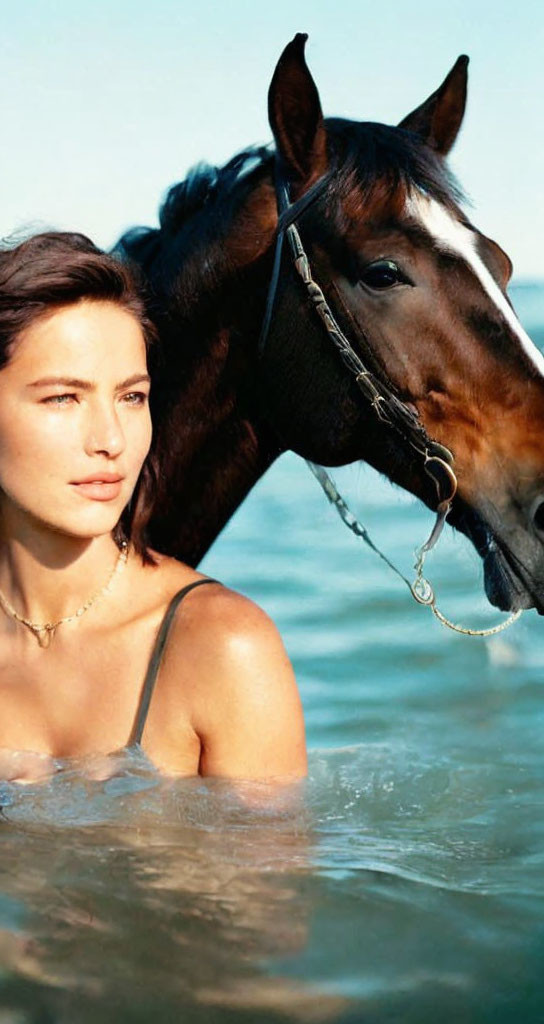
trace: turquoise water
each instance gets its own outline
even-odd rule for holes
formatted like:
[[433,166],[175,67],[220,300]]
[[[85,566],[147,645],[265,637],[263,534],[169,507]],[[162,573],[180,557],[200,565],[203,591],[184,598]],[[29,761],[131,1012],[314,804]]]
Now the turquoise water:
[[[107,782],[89,779],[85,764],[65,763],[49,783],[20,788],[0,782],[0,1019],[1,1023],[172,1022],[377,1022],[501,1024],[544,1022],[544,700],[543,620],[529,612],[507,632],[486,641],[459,637],[443,629],[371,553],[344,529],[303,462],[287,455],[264,478],[206,559],[203,569],[257,599],[278,622],[297,672],[305,708],[310,755],[310,778],[291,801],[260,787],[160,779],[141,756],[127,755]],[[363,466],[335,472],[335,477],[379,544],[409,573],[413,550],[429,533],[432,515]],[[495,623],[500,617],[482,597],[482,568],[467,542],[448,530],[427,565],[442,608],[451,618],[472,626]],[[544,310],[541,290],[518,297],[526,323],[541,342],[537,309]]]

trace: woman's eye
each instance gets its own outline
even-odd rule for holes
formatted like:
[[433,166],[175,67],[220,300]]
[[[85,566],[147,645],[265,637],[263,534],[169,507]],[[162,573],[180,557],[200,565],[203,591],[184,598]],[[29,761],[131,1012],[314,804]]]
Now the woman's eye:
[[67,393],[67,394],[52,395],[47,397],[42,400],[44,404],[58,405],[62,405],[69,404],[71,400],[76,400],[76,395]]
[[364,284],[373,289],[380,290],[384,290],[392,287],[400,283],[407,283],[409,282],[396,263],[390,260],[380,260],[366,266],[361,275],[360,279]]
[[147,394],[143,392],[130,392],[124,396],[124,400],[127,404],[134,405],[143,405],[147,402],[148,398]]

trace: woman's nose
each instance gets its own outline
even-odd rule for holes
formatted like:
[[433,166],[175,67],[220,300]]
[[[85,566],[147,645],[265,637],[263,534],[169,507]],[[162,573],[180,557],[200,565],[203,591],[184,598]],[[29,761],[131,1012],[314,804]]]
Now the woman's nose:
[[125,446],[125,438],[119,418],[114,408],[95,408],[91,412],[86,449],[88,454],[97,454],[101,453],[111,458],[121,454]]

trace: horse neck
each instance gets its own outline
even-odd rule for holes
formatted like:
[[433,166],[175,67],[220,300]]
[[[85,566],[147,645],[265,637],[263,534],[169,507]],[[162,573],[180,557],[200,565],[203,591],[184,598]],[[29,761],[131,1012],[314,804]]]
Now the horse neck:
[[160,364],[153,373],[152,406],[154,425],[154,450],[158,467],[158,495],[149,528],[151,545],[195,566],[245,497],[283,448],[259,409],[257,344],[272,261],[272,246],[276,223],[275,198],[269,171],[264,162],[224,207],[219,200],[216,224],[205,203],[184,217],[185,186],[175,187],[161,228],[131,232],[118,243],[118,249],[139,265],[156,300]]
[[154,547],[195,567],[257,481],[280,453],[281,448],[272,431],[258,414],[255,358],[256,344],[237,329],[222,327],[201,331],[180,349],[179,339],[183,337],[183,327],[177,324],[175,331],[178,341],[177,347],[169,329],[164,347],[163,368],[159,374],[153,406],[155,428],[154,449],[158,458],[159,473],[157,501],[149,527],[150,542]]

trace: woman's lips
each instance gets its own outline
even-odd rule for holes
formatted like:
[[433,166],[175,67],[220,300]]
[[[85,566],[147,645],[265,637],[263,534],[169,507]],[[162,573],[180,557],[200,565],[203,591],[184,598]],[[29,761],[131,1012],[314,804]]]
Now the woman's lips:
[[96,479],[72,484],[79,494],[89,499],[97,501],[110,501],[116,499],[120,494],[123,482],[123,478],[119,478],[115,480],[106,480]]

